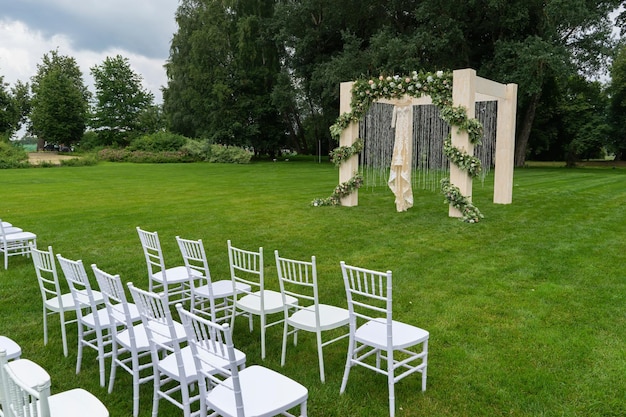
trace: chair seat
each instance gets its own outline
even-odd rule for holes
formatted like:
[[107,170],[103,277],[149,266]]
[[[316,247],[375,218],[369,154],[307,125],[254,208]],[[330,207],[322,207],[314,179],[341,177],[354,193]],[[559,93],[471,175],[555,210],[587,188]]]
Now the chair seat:
[[[319,304],[320,330],[329,330],[349,324],[349,313],[347,309],[325,304]],[[315,306],[309,306],[304,309],[300,309],[290,316],[287,321],[289,325],[299,329],[314,332],[316,331]]]
[[[271,314],[281,312],[283,311],[283,301],[281,293],[271,290],[264,290],[264,302],[265,314]],[[236,301],[237,306],[243,310],[258,315],[261,310],[260,301],[261,303],[260,292],[254,292],[256,293],[249,294]],[[298,299],[291,296],[286,296],[287,304],[294,305],[298,304]]]
[[38,364],[27,359],[20,359],[7,363],[13,373],[18,376],[21,381],[27,386],[32,388],[43,385],[50,382],[51,378],[47,371]]
[[[100,308],[97,312],[101,328],[111,327],[111,322],[106,308]],[[131,319],[135,322],[140,320],[140,316],[137,308],[135,304],[128,303]],[[84,324],[92,328],[96,327],[95,326],[95,322],[94,313],[90,313],[90,314],[83,316],[82,321]]]
[[[176,284],[190,281],[189,280],[188,272],[185,266],[176,266],[178,267],[167,268],[165,271],[167,278],[168,284]],[[164,282],[163,277],[163,271],[152,274],[152,280],[162,283]],[[196,271],[192,271],[192,275],[199,277],[202,276]]]
[[[146,330],[142,322],[133,327],[136,345],[139,350],[147,350],[149,347],[149,341]],[[128,329],[125,329],[117,334],[116,338],[124,347],[128,348],[131,346],[130,341],[130,333]],[[186,339],[186,334],[183,325],[175,321],[174,326],[177,339],[175,340],[180,343]],[[155,339],[161,343],[165,339],[156,331],[154,334]]]
[[12,227],[3,227],[4,233],[7,235],[16,233],[23,232],[23,229],[16,227],[10,226]]
[[[198,373],[190,345],[180,349],[180,350],[184,366],[185,375],[189,381],[196,381],[198,378]],[[175,379],[180,380],[180,375],[177,362],[174,354],[170,354],[158,362],[159,371]],[[229,361],[218,356],[217,356],[213,356],[208,360],[214,367],[227,368]],[[246,355],[242,352],[236,349],[235,349],[236,362],[238,367],[246,363]],[[216,369],[207,369],[207,373],[215,373]]]
[[[22,352],[20,346],[16,342],[9,338],[5,336],[0,336],[0,350],[5,350],[6,352],[7,360],[15,359],[20,357]],[[2,394],[0,391],[0,395]]]
[[62,294],[60,297],[54,297],[49,299],[45,301],[46,308],[53,311],[57,312],[61,311],[61,305],[63,310],[67,311],[76,310],[76,306],[73,297],[71,293]]
[[89,392],[83,389],[77,388],[49,396],[50,417],[83,417],[87,415],[90,417],[108,417],[109,413],[105,406],[99,399]]
[[[198,374],[190,345],[180,349],[186,379],[191,382],[198,380]],[[160,360],[158,366],[159,372],[180,381],[181,379],[180,370],[174,353],[172,353]]]
[[36,239],[36,234],[29,232],[25,232],[20,232],[8,234],[4,234],[7,241],[7,243],[11,243],[31,240]]
[[219,299],[235,295],[250,290],[250,285],[245,284],[237,282],[235,286],[235,290],[233,290],[233,284],[232,280],[222,280],[218,281],[215,281],[209,284],[194,288],[194,293],[198,296],[209,298],[209,290],[208,285],[211,285],[214,298]]
[[[268,368],[255,365],[240,371],[239,375],[244,407],[244,416],[271,416],[276,415],[276,410],[288,409],[302,403],[308,396],[307,388],[285,376]],[[232,379],[225,380],[223,385],[219,385],[210,391],[206,397],[210,408],[216,410],[219,414],[232,416],[237,415],[235,396],[232,390]]]
[[[429,339],[429,332],[421,328],[400,322],[392,321],[392,346],[394,350],[409,347],[425,341]],[[383,350],[387,348],[387,341],[386,320],[381,318],[370,321],[364,324],[357,329],[355,333],[355,340],[360,342]]]

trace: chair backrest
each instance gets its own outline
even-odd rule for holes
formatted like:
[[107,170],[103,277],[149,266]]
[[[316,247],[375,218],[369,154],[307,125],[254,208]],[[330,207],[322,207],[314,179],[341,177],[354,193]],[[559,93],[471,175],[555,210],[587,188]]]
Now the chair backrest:
[[[57,258],[64,274],[72,295],[76,306],[84,306],[89,308],[94,315],[94,323],[97,327],[101,327],[103,323],[100,323],[99,315],[95,314],[98,308],[95,300],[90,282],[86,271],[81,260],[76,261],[65,258],[57,253]],[[84,313],[81,308],[77,308],[76,313],[81,320]]]
[[[313,305],[315,306],[316,325],[319,327],[319,311],[318,307],[319,301],[316,266],[316,259],[313,255],[310,262],[280,257],[277,249],[275,253],[276,264],[280,286],[284,306],[286,313],[290,309],[305,309]],[[286,296],[291,296],[298,299],[298,304],[288,304]]]
[[31,253],[43,300],[47,300],[55,297],[59,297],[62,295],[59,282],[55,259],[52,247],[49,245],[47,250],[43,250],[37,249],[31,242],[30,247]]
[[122,325],[127,328],[130,334],[131,343],[135,342],[133,319],[129,307],[122,281],[119,275],[112,275],[101,270],[93,263],[91,266],[97,281],[105,303],[109,317],[111,323],[117,323]]
[[215,309],[215,305],[211,283],[210,271],[205,251],[202,240],[193,240],[183,239],[176,235],[176,240],[179,246],[189,277],[194,277],[191,279],[192,289],[199,286],[209,284],[208,289],[210,297],[210,305],[212,316]]
[[[165,264],[159,238],[157,232],[149,232],[136,227],[142,246],[144,253],[148,270],[150,277],[159,272],[165,275]],[[165,276],[162,278],[165,279]]]
[[[27,359],[21,359],[11,362],[6,362],[6,351],[0,351],[0,366],[2,370],[1,374],[3,379],[2,384],[5,396],[5,402],[3,405],[3,410],[5,417],[50,417],[50,410],[48,400],[50,393],[50,377],[40,366]],[[24,371],[32,375],[35,374],[42,376],[40,383],[33,387],[28,383],[24,382],[26,375],[21,375]]]
[[344,261],[340,261],[348,304],[348,308],[350,315],[350,323],[351,331],[356,329],[359,322],[372,320],[383,321],[387,326],[389,335],[391,334],[392,318],[392,271],[382,272],[346,265]]
[[[181,304],[177,304],[176,307],[186,332],[188,341],[200,376],[198,382],[203,398],[211,388],[219,385],[232,391],[236,403],[237,417],[244,417],[242,392],[234,345],[232,339],[232,330],[228,323],[218,324],[183,309]],[[232,383],[223,383],[228,377],[232,377]],[[205,384],[208,379],[209,387]]]
[[238,282],[243,284],[247,284],[251,287],[250,292],[253,293],[258,291],[262,292],[264,289],[263,254],[263,247],[259,248],[258,252],[236,248],[232,245],[230,240],[227,241],[231,277],[234,283]]
[[174,325],[174,323],[165,294],[158,294],[140,289],[129,282],[127,284],[133,300],[138,310],[148,337],[152,355],[152,359],[154,364],[158,363],[160,358],[159,352],[165,351],[168,354],[175,354],[179,366],[182,366],[183,360],[178,339]]

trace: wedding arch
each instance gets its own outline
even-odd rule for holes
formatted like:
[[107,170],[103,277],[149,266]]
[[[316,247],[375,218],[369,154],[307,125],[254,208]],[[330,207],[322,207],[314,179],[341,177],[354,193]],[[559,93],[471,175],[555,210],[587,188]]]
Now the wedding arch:
[[[449,216],[461,218],[468,222],[477,222],[483,215],[472,203],[472,179],[481,172],[481,163],[474,155],[474,147],[480,143],[483,134],[482,125],[475,117],[476,102],[497,101],[497,124],[495,130],[495,165],[493,202],[497,204],[510,204],[512,200],[517,84],[502,84],[477,76],[474,69],[462,69],[451,72],[421,73],[414,72],[405,76],[387,76],[340,83],[340,115],[337,121],[331,128],[331,134],[338,139],[340,146],[331,152],[331,157],[339,168],[339,184],[329,198],[313,200],[313,205],[333,205],[358,206],[358,189],[363,183],[363,178],[359,171],[358,153],[363,149],[363,139],[359,138],[359,122],[374,102],[394,105],[393,122],[401,120],[403,110],[415,106],[433,104],[439,108],[440,117],[450,125],[450,137],[443,143],[443,150],[450,163],[450,178],[441,181],[441,189],[449,205]],[[411,174],[393,163],[390,172],[390,186],[396,195],[397,210],[401,212],[412,205],[412,193],[397,181]],[[396,130],[396,141],[393,160],[397,159],[407,152],[407,143]],[[403,126],[408,130],[412,127]]]

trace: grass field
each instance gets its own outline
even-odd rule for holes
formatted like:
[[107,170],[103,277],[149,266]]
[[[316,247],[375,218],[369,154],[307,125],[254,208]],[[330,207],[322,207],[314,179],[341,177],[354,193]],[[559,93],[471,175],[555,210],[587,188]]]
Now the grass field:
[[[0,170],[0,217],[38,235],[38,247],[52,245],[56,253],[97,266],[141,287],[147,288],[146,267],[135,227],[159,231],[168,266],[182,262],[174,237],[203,238],[214,279],[228,277],[226,239],[243,248],[265,247],[266,278],[278,289],[272,251],[293,258],[317,257],[322,302],[346,306],[339,262],[394,272],[394,313],[398,319],[430,330],[428,390],[421,394],[419,376],[408,377],[396,385],[397,416],[625,416],[626,412],[626,168],[526,168],[515,171],[513,205],[492,204],[493,178],[474,185],[474,201],[486,217],[482,223],[471,225],[449,218],[441,194],[415,189],[415,206],[406,213],[396,213],[391,192],[382,186],[360,190],[359,207],[310,207],[312,198],[328,196],[337,181],[337,170],[329,164],[292,161],[243,165],[195,164],[100,164],[94,167]],[[119,371],[112,395],[98,385],[98,364],[93,351],[86,351],[81,372],[75,375],[76,329],[70,331],[70,357],[63,357],[58,318],[51,319],[49,345],[43,346],[40,294],[30,258],[10,257],[8,271],[0,270],[0,332],[21,344],[24,356],[46,367],[52,378],[54,392],[79,386],[90,390],[106,404],[112,417],[132,415],[131,376]],[[339,395],[347,345],[345,340],[325,348],[326,384],[319,382],[314,337],[302,333],[297,347],[289,346],[286,367],[280,368],[281,329],[268,330],[268,355],[263,364],[294,378],[309,388],[309,416],[388,416],[386,378],[363,368],[353,368],[345,395]],[[251,335],[243,320],[235,326],[235,345],[248,354],[248,364],[260,363],[258,324]],[[152,385],[142,385],[141,417],[151,416]],[[161,400],[159,416],[183,415],[180,411]]]

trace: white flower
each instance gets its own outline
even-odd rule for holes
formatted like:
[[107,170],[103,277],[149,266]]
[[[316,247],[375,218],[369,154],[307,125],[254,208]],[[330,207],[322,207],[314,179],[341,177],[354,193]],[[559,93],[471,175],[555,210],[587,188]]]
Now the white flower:
[[441,71],[437,71],[436,74],[437,77],[440,78],[442,77],[444,73],[442,72],[444,71],[439,70]]
[[427,78],[427,82],[430,83],[433,81],[433,77],[429,75]]

